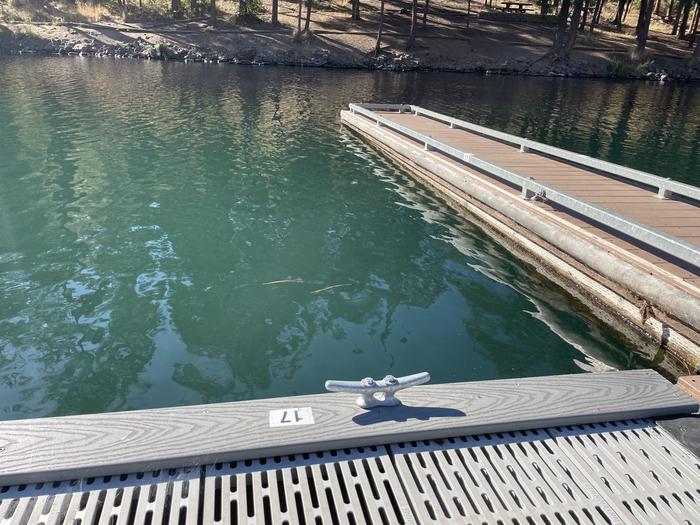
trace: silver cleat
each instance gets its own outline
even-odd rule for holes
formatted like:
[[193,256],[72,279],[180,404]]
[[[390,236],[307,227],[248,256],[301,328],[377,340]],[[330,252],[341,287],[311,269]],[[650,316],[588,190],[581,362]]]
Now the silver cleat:
[[349,381],[329,380],[325,382],[325,387],[328,391],[337,392],[344,392],[360,394],[356,401],[358,405],[362,408],[368,409],[379,406],[393,406],[400,405],[401,401],[395,397],[395,393],[406,388],[428,382],[430,379],[430,375],[427,371],[397,378],[391,375],[387,375],[381,380],[376,381],[370,377],[365,378],[360,381]]

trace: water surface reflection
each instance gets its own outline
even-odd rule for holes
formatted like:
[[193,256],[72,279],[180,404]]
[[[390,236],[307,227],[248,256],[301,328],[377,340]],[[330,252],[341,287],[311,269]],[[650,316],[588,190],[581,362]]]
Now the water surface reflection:
[[589,368],[642,366],[630,343],[603,327],[567,296],[489,239],[474,225],[453,215],[443,203],[339,126],[337,111],[352,100],[415,102],[502,129],[658,172],[671,165],[676,177],[697,183],[699,119],[696,88],[532,79],[192,65],[88,59],[2,59],[0,81],[0,352],[0,416],[10,418],[89,412],[319,392],[326,377],[347,378],[430,370],[436,382],[574,372]]

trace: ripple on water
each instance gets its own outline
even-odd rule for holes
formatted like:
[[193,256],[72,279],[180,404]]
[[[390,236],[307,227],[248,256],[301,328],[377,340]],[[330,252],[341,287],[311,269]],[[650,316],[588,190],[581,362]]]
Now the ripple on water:
[[338,124],[338,110],[351,101],[399,101],[420,104],[493,127],[698,184],[699,88],[676,85],[661,89],[643,84],[423,74],[394,74],[285,68],[201,67],[197,65],[100,60],[3,58],[0,80],[0,302],[0,416],[8,418],[147,407],[318,392],[325,377],[358,377],[429,370],[435,382],[575,372],[592,367],[635,367],[646,363],[632,353],[632,344],[596,322],[563,291],[546,282],[467,221],[455,216],[441,201]]

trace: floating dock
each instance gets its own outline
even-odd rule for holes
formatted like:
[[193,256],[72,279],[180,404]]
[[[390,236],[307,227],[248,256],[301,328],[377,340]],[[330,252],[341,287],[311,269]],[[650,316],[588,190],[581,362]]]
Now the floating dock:
[[494,236],[589,305],[598,316],[618,327],[634,327],[636,331],[670,352],[681,370],[698,371],[700,363],[700,188],[479,126],[416,106],[397,104],[351,104],[348,110],[341,112],[341,122],[428,185],[491,232]]
[[494,524],[573,524],[700,523],[700,426],[697,402],[654,371],[627,371],[419,386],[398,393],[403,405],[360,409],[352,395],[336,393],[152,410],[0,422],[0,525],[65,524],[362,524],[463,523]]

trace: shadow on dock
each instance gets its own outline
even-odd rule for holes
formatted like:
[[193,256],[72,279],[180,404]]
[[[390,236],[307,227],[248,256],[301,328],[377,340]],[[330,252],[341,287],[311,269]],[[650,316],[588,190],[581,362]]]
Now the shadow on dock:
[[427,421],[433,418],[460,417],[466,415],[462,410],[440,407],[419,407],[402,405],[397,407],[377,408],[359,415],[353,417],[352,420],[356,424],[364,426],[390,421],[403,422],[413,419]]

